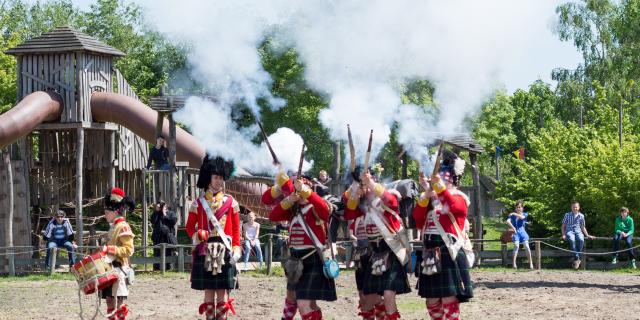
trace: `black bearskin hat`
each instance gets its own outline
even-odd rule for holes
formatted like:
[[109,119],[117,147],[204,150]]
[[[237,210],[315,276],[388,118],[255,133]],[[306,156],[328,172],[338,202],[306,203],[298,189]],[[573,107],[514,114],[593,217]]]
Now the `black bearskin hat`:
[[126,209],[133,210],[135,207],[135,202],[130,198],[126,196],[124,191],[120,188],[114,187],[109,194],[105,195],[103,200],[104,208],[108,210],[115,211],[122,215]]
[[211,181],[211,176],[216,175],[221,176],[225,181],[229,179],[233,174],[234,170],[234,165],[233,161],[225,161],[222,157],[218,157],[212,158],[207,154],[204,159],[200,170],[197,183],[197,187],[202,189],[206,189],[209,185]]
[[451,151],[444,149],[442,155],[442,159],[439,171],[439,173],[443,179],[451,182],[454,186],[459,186],[460,180],[464,172],[465,165],[465,161],[461,158],[455,153]]

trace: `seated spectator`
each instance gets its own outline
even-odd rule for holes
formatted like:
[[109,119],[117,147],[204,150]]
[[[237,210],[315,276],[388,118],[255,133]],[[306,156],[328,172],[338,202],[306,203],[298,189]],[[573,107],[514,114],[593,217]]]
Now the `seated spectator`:
[[151,168],[153,162],[156,169],[161,170],[169,170],[170,166],[168,162],[169,155],[169,151],[166,147],[166,142],[163,136],[159,135],[156,140],[156,146],[152,147],[149,153],[148,160],[146,167],[147,169]]
[[69,220],[65,217],[66,215],[64,211],[58,210],[55,216],[50,220],[45,229],[44,233],[44,237],[47,243],[47,252],[45,260],[45,268],[50,268],[51,253],[53,248],[62,247],[67,249],[69,260],[69,266],[72,267],[75,263],[75,255],[74,250],[77,246],[74,240],[75,233]]
[[277,237],[276,240],[276,244],[274,250],[274,257],[279,257],[283,256],[284,250],[285,245],[288,239],[289,223],[288,221],[281,221],[276,225],[275,229],[275,233]]
[[[620,241],[623,240],[626,242],[631,262],[631,268],[636,269],[635,253],[632,245],[634,229],[634,223],[633,219],[629,215],[629,209],[623,206],[620,210],[620,216],[616,217],[615,224],[615,233],[613,239],[613,251],[618,251],[620,247]],[[616,264],[618,254],[614,253],[613,257],[612,264]]]
[[[154,212],[151,217],[152,229],[152,240],[154,245],[158,245],[164,243],[177,245],[177,239],[175,235],[175,226],[177,222],[177,216],[173,211],[169,211],[169,206],[164,202],[162,201],[156,204]],[[172,256],[176,248],[167,248],[165,252],[165,256]],[[161,257],[161,248],[154,248],[154,257]],[[154,266],[154,270],[160,270],[160,264],[156,263]],[[171,270],[170,264],[167,264],[165,270]]]
[[258,256],[259,260],[259,267],[262,268],[263,258],[260,243],[259,237],[260,229],[260,224],[255,221],[255,212],[249,212],[247,222],[243,226],[245,242],[245,253],[244,258],[245,270],[247,267],[247,265],[252,247]]
[[573,268],[578,269],[580,265],[580,254],[583,248],[585,236],[590,239],[594,239],[595,237],[588,234],[585,224],[585,217],[580,211],[580,204],[575,200],[571,205],[571,212],[565,213],[562,223],[561,229],[562,235],[562,239],[568,241],[571,249],[574,253]]

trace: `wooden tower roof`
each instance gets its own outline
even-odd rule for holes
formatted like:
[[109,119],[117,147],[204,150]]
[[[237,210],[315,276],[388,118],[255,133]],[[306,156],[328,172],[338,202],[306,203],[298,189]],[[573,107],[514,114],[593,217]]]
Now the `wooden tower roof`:
[[30,39],[19,45],[6,51],[7,54],[17,55],[71,52],[84,51],[113,56],[124,56],[125,54],[117,49],[110,46],[86,34],[68,27],[60,27],[34,38]]

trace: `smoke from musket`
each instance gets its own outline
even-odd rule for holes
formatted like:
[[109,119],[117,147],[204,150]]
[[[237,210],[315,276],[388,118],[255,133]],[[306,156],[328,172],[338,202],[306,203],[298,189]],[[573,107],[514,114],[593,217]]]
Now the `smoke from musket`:
[[[521,1],[499,0],[473,1],[354,0],[338,1],[250,0],[184,1],[142,1],[150,25],[174,40],[190,43],[189,60],[198,79],[220,97],[221,105],[242,102],[258,113],[257,100],[261,98],[272,108],[282,107],[286,102],[270,93],[272,80],[261,64],[258,46],[267,36],[295,49],[305,67],[305,79],[309,85],[327,96],[329,105],[319,116],[321,122],[329,131],[332,139],[346,140],[346,123],[351,124],[358,157],[362,158],[369,130],[374,129],[373,159],[387,141],[394,122],[399,124],[399,140],[414,159],[425,157],[418,148],[410,145],[433,142],[434,137],[429,132],[469,132],[462,120],[478,109],[484,99],[504,84],[510,89],[529,84],[543,73],[545,80],[552,68],[572,59],[557,60],[571,50],[578,57],[571,45],[562,48],[550,28],[555,16],[554,8],[560,1]],[[415,79],[427,79],[436,87],[434,100],[440,109],[439,119],[424,113],[422,107],[407,105],[401,98],[402,84]],[[184,117],[183,122],[190,126],[197,120]]]
[[[251,140],[258,132],[257,124],[246,128],[239,128],[233,119],[231,106],[226,105],[198,97],[190,97],[186,102],[184,107],[174,114],[177,121],[189,124],[191,132],[203,143],[206,150],[209,154],[216,155],[235,160],[235,164],[253,173],[262,174],[260,173],[273,174],[279,169],[273,166],[273,161],[264,142],[260,145],[253,144]],[[302,137],[289,128],[282,127],[268,137],[281,163],[282,169],[287,170],[294,170],[298,167],[299,151],[303,143]],[[303,170],[311,169],[312,162],[304,161]]]

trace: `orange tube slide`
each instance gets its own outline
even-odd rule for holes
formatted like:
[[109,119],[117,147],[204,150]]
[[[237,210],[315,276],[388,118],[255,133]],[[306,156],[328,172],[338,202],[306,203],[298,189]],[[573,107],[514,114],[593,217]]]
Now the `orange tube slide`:
[[0,149],[31,132],[40,123],[59,119],[62,111],[63,103],[61,97],[56,93],[52,91],[38,91],[30,94],[25,97],[14,107],[5,113],[0,115]]
[[[112,122],[123,126],[152,144],[156,142],[155,131],[158,113],[143,103],[133,98],[115,93],[97,92],[92,95],[90,103],[94,120],[98,122]],[[199,168],[205,155],[205,150],[194,137],[181,128],[176,127],[176,156],[179,161],[188,161],[190,167]],[[165,118],[162,129],[162,133],[167,139],[169,135],[169,121]]]

